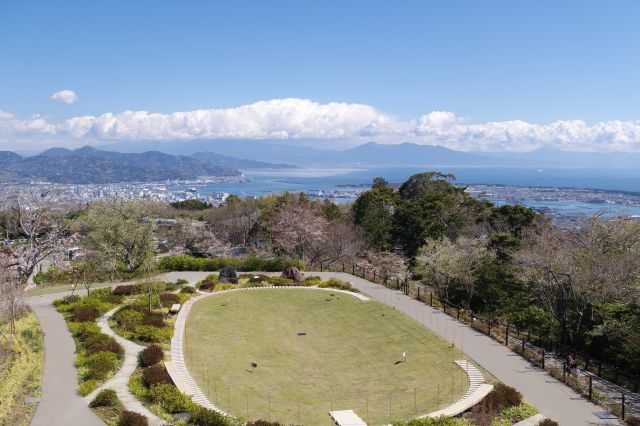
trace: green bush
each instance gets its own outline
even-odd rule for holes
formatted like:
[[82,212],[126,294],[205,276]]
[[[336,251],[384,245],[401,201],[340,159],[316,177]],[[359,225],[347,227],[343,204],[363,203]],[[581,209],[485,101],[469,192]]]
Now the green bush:
[[62,304],[71,304],[79,301],[81,297],[79,295],[75,294],[71,295],[68,295],[64,297],[63,298],[61,301]]
[[111,389],[104,389],[99,392],[91,403],[90,402],[90,407],[94,408],[101,407],[114,407],[119,405],[119,401],[117,395],[115,391]]
[[80,384],[78,392],[81,396],[85,396],[89,394],[101,384],[98,380],[87,380]]
[[138,358],[139,365],[143,367],[148,367],[158,363],[164,359],[164,355],[163,351],[161,347],[157,345],[150,345],[139,353]]
[[184,286],[180,291],[181,293],[188,294],[192,294],[196,292],[196,289],[190,286]]
[[191,401],[189,397],[179,391],[173,384],[162,383],[151,386],[151,387],[148,393],[148,397],[152,402],[160,405],[164,411],[173,414],[186,411],[189,408]]
[[290,266],[303,270],[306,266],[303,261],[295,260],[286,260],[282,258],[259,258],[255,256],[251,256],[241,259],[227,257],[207,258],[198,258],[187,256],[167,256],[161,258],[159,262],[160,269],[167,272],[172,271],[218,271],[227,266],[231,266],[240,271],[261,271],[278,272],[283,270]]
[[150,325],[140,325],[135,327],[133,333],[135,338],[140,341],[145,342],[160,342],[164,340],[170,339],[171,335],[171,331],[168,327],[161,328]]
[[144,314],[133,309],[129,306],[125,306],[116,312],[112,317],[115,322],[120,326],[128,330],[133,330],[135,326],[140,324],[140,323],[144,317]]
[[197,426],[227,426],[229,423],[225,417],[215,411],[206,408],[192,403],[188,411],[190,415],[189,424]]
[[502,383],[497,383],[492,391],[482,400],[481,405],[491,410],[496,410],[501,411],[507,408],[517,406],[522,403],[522,395],[517,390]]
[[296,285],[296,283],[292,280],[278,276],[272,276],[268,278],[268,282],[270,285],[277,286],[287,286]]
[[144,369],[142,373],[144,382],[147,387],[151,387],[158,384],[164,383],[169,384],[173,384],[172,380],[164,365],[162,364],[155,364]]
[[110,338],[93,346],[87,349],[87,353],[90,355],[100,352],[110,352],[114,354],[119,358],[122,358],[124,354],[124,350],[120,344],[118,344],[116,340],[112,338]]
[[135,412],[124,410],[120,415],[118,422],[118,426],[148,426],[148,420],[145,416]]
[[117,355],[111,352],[98,352],[88,356],[84,362],[84,366],[88,368],[87,377],[94,380],[102,380],[106,378],[110,372],[116,368],[118,361]]
[[96,334],[101,334],[101,330],[97,324],[90,322],[80,322],[82,323],[74,322],[69,322],[68,327],[73,336],[78,340],[83,341],[91,335]]
[[537,410],[532,406],[524,402],[516,406],[509,407],[503,410],[500,414],[500,418],[503,419],[508,420],[508,424],[516,423],[526,419],[536,414],[537,414]]

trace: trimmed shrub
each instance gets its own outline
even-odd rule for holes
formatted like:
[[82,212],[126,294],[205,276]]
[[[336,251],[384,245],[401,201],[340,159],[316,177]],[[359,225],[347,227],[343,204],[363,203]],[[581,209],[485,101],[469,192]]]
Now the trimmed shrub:
[[139,365],[142,367],[147,367],[151,366],[160,362],[164,359],[164,355],[163,351],[161,347],[157,345],[150,345],[139,353],[138,358]]
[[[545,419],[538,423],[538,426],[558,426],[560,425],[556,422],[550,419]],[[638,424],[640,424],[639,422]]]
[[162,328],[166,326],[166,325],[162,318],[154,315],[149,315],[145,317],[140,321],[140,325],[145,326],[151,326],[159,328]]
[[109,352],[115,354],[118,358],[122,358],[124,354],[124,350],[121,345],[117,343],[115,339],[109,337],[105,340],[94,345],[87,349],[87,353],[90,355],[100,352]]
[[202,290],[203,291],[213,291],[217,283],[207,280],[205,280],[198,284],[198,289]]
[[177,294],[169,293],[161,293],[159,297],[160,302],[163,307],[171,307],[172,305],[176,303],[180,303],[180,298]]
[[134,328],[134,334],[137,339],[143,342],[159,342],[171,336],[171,330],[167,328],[161,328],[150,325],[139,325]]
[[157,384],[164,383],[173,384],[172,380],[164,365],[162,364],[156,364],[151,366],[144,369],[142,373],[144,382],[147,387],[150,387]]
[[141,285],[137,284],[131,284],[129,285],[121,285],[114,288],[112,294],[119,296],[126,296],[138,294],[142,293],[143,289]]
[[261,420],[257,420],[255,421],[251,421],[246,424],[246,426],[284,426],[280,423]]
[[79,295],[75,294],[71,295],[68,295],[62,298],[61,303],[66,304],[70,304],[78,302],[81,298]]
[[118,426],[148,426],[148,421],[147,417],[138,413],[124,410],[120,415],[118,422]]
[[268,281],[270,285],[277,286],[287,286],[296,285],[296,283],[292,280],[284,278],[280,276],[273,276],[268,278]]
[[79,322],[94,321],[98,318],[99,314],[98,310],[93,307],[81,307],[74,310],[73,313],[74,320]]
[[129,306],[126,306],[117,311],[114,315],[113,319],[119,326],[123,327],[128,330],[132,330],[135,326],[140,324],[140,323],[144,317],[144,314],[133,309]]
[[192,403],[189,412],[191,416],[188,423],[197,426],[226,426],[229,424],[223,416],[215,411],[206,408]]
[[520,405],[522,402],[522,395],[517,390],[502,383],[497,383],[494,388],[484,399],[481,403],[481,405],[486,407],[491,410],[495,410],[500,411],[510,407],[514,407]]
[[85,396],[89,394],[101,384],[98,380],[87,380],[79,385],[78,393],[82,396]]
[[97,334],[101,334],[100,327],[99,329],[98,325],[92,322],[69,322],[68,325],[69,329],[74,337],[81,341],[86,340],[90,335]]
[[87,375],[89,379],[100,380],[105,379],[110,372],[117,366],[118,358],[114,353],[108,352],[98,352],[87,357],[84,364],[88,369]]
[[181,293],[188,294],[192,294],[196,292],[196,289],[190,286],[184,286],[180,291]]
[[174,271],[218,271],[227,265],[241,271],[259,271],[278,272],[282,271],[288,267],[296,267],[301,270],[306,269],[306,264],[298,260],[286,260],[282,258],[259,258],[255,256],[250,256],[242,259],[227,257],[205,258],[198,258],[187,256],[164,256],[159,261],[159,265],[160,269],[167,272]]
[[500,414],[500,418],[508,421],[509,425],[517,423],[526,419],[534,415],[538,412],[534,407],[524,402],[516,406],[509,407],[503,410]]
[[190,398],[179,391],[173,384],[162,383],[151,386],[148,395],[153,402],[160,404],[163,410],[171,414],[173,414],[186,411],[190,406],[191,402]]
[[116,392],[112,389],[104,389],[99,392],[91,403],[90,402],[90,407],[94,408],[101,407],[114,407],[120,404]]

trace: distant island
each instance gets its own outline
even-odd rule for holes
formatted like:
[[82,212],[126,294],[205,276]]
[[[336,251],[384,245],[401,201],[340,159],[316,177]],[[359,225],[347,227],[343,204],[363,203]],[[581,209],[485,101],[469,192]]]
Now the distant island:
[[201,152],[190,156],[174,155],[153,151],[138,153],[123,153],[104,151],[87,146],[73,150],[62,148],[53,148],[34,156],[26,157],[7,151],[0,151],[0,182],[14,182],[43,181],[54,183],[81,184],[96,184],[130,182],[158,182],[168,180],[185,180],[203,177],[241,176],[240,168],[273,168],[292,167],[287,165],[266,163],[258,161],[240,159],[207,152]]

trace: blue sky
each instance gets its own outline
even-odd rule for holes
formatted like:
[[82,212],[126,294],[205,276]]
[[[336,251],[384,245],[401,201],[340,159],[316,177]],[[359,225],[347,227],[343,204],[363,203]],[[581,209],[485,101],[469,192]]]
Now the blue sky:
[[[435,110],[455,113],[455,124],[520,121],[541,127],[557,121],[580,120],[591,133],[594,123],[619,121],[631,126],[623,136],[632,139],[628,150],[638,150],[640,110],[640,2],[636,1],[373,1],[138,1],[3,1],[0,6],[0,110],[12,115],[13,124],[0,125],[0,143],[71,139],[103,140],[127,137],[155,139],[159,134],[122,134],[96,126],[83,132],[44,131],[27,123],[35,114],[55,127],[69,118],[139,110],[167,114],[204,109],[223,109],[278,99],[309,100],[321,106],[331,103],[363,104],[400,125],[376,139],[393,142],[402,135],[410,140],[415,122]],[[76,92],[78,101],[70,104],[51,101],[50,96],[64,88]],[[315,136],[317,132],[297,132],[279,122],[286,137]],[[372,138],[370,121],[355,132],[359,137]],[[432,132],[418,140],[425,143],[443,142]],[[608,148],[620,149],[620,137]],[[209,134],[186,132],[185,137]],[[379,128],[381,121],[367,116]],[[348,131],[332,133],[352,137]],[[270,124],[268,135],[278,131]],[[452,148],[471,149],[466,144]],[[486,151],[502,148],[488,145]]]

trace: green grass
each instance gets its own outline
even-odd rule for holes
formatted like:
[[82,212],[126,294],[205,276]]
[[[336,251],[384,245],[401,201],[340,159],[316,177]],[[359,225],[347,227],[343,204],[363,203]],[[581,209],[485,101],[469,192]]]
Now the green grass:
[[[373,301],[363,302],[349,295],[309,289],[272,289],[237,292],[215,295],[195,303],[188,318],[185,351],[189,370],[209,399],[230,414],[254,419],[275,420],[285,424],[332,425],[328,412],[332,409],[352,409],[369,424],[385,424],[392,420],[406,419],[442,408],[461,397],[468,385],[466,374],[451,360],[464,358],[458,351],[410,318],[383,304]],[[404,350],[410,353],[406,363],[398,363]],[[250,362],[256,362],[258,367],[252,374]],[[297,332],[306,332],[307,336],[298,336]]]
[[43,337],[41,328],[35,313],[30,313],[16,321],[16,334],[10,334],[8,324],[0,324],[0,425],[24,425],[28,424],[38,404],[25,405],[25,398],[31,396],[39,396],[41,392],[41,382],[44,363]]

